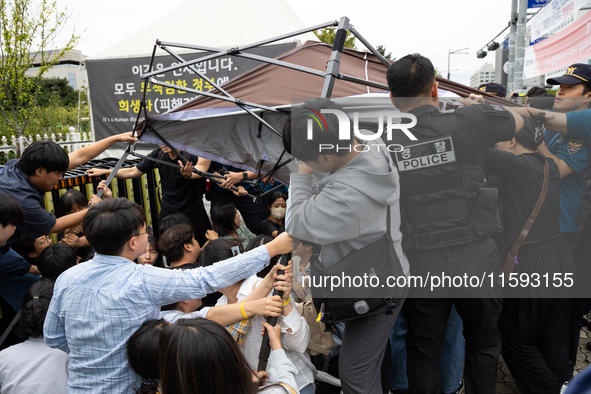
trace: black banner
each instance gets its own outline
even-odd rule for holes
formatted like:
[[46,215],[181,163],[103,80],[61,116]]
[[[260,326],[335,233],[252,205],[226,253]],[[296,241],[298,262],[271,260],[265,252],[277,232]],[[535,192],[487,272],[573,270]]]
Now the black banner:
[[[151,57],[135,57],[137,58],[88,60],[86,64],[88,74],[95,138],[99,140],[109,136],[131,130],[138,114],[144,86],[140,76],[148,72]],[[258,61],[230,56],[224,56],[219,58],[194,64],[195,68],[217,84],[221,84],[260,64]],[[196,96],[192,93],[150,84],[147,92],[146,103],[149,114],[162,114],[183,104]],[[212,85],[185,66],[184,68],[157,75],[156,80],[198,90],[208,91],[213,89]],[[250,49],[246,52],[268,57],[274,57],[293,48],[295,44],[281,44]],[[163,69],[179,63],[170,55],[154,57],[154,70]],[[209,54],[201,52],[179,55],[186,61],[200,58]]]

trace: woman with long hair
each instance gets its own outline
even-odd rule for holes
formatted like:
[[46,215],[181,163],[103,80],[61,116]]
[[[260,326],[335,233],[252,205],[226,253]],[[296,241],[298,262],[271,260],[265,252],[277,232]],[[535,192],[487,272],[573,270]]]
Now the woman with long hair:
[[279,325],[273,327],[264,321],[264,328],[269,332],[269,340],[272,351],[268,363],[268,376],[273,383],[259,388],[260,384],[264,382],[263,374],[255,373],[249,366],[233,338],[220,324],[204,319],[184,319],[175,325],[164,328],[160,336],[158,361],[163,394],[253,394],[259,392],[274,394],[294,393],[296,371],[293,365],[286,357],[281,345]]
[[128,362],[131,367],[142,379],[141,385],[135,391],[136,394],[157,394],[159,391],[160,379],[158,359],[159,341],[160,334],[164,327],[170,324],[160,318],[159,320],[146,320],[140,327],[129,339],[126,347]]
[[571,249],[562,236],[559,225],[559,202],[560,172],[555,162],[535,151],[544,139],[544,117],[524,118],[524,126],[511,141],[500,142],[486,153],[485,169],[502,177],[500,193],[505,231],[505,241],[509,246],[515,243],[533,211],[542,192],[545,176],[545,165],[548,165],[547,191],[540,210],[530,230],[514,261],[509,283],[504,282],[502,311],[498,324],[501,334],[503,356],[520,391],[524,393],[558,393],[568,377],[568,323],[571,305],[568,287],[545,287],[544,274],[554,280],[554,272],[565,280],[564,273],[573,273],[574,266]]
[[[284,292],[282,301],[284,306],[278,321],[282,329],[283,342],[286,356],[293,364],[297,371],[296,379],[298,391],[303,394],[311,394],[315,392],[314,377],[316,370],[306,351],[310,338],[310,330],[305,318],[298,313],[290,297],[291,289],[291,281],[280,286],[278,281],[276,288]],[[263,280],[255,275],[220,290],[223,296],[218,299],[216,306],[238,304],[248,299],[256,292],[262,291],[268,294],[273,289],[264,281],[268,280],[269,274]],[[249,324],[238,327],[231,331],[240,330],[240,335],[233,334],[238,338],[240,348],[250,366],[253,368],[257,365],[261,339],[258,328],[264,319],[260,316],[253,316]],[[236,244],[237,240],[219,239],[211,242],[205,249],[199,260],[200,266],[207,266],[232,256],[232,249]],[[291,264],[286,267],[286,273],[291,274]]]

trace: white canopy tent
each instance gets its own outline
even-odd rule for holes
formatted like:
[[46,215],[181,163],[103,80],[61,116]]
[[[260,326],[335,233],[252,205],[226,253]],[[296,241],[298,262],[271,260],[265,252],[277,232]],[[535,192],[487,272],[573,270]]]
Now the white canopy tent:
[[[164,15],[158,20],[142,28],[135,33],[105,50],[89,58],[92,59],[117,59],[150,56],[156,38],[172,42],[198,42],[203,45],[220,48],[228,48],[257,42],[267,38],[306,28],[307,27],[285,0],[251,0],[246,2],[238,0],[219,0],[212,2],[201,0],[188,0],[184,4]],[[273,44],[287,43],[296,41],[300,44],[308,40],[318,40],[313,33],[307,33],[300,36],[279,41]]]

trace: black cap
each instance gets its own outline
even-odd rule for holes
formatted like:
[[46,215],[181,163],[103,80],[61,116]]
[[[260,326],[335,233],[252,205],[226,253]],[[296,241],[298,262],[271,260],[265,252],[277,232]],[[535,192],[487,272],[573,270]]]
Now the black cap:
[[484,83],[486,84],[482,84],[477,88],[480,90],[487,93],[498,96],[505,97],[506,95],[506,91],[505,87],[501,84],[497,83]]
[[567,72],[560,77],[547,79],[547,83],[551,85],[569,84],[570,85],[584,83],[591,87],[591,66],[587,64],[580,63],[576,63],[568,67]]

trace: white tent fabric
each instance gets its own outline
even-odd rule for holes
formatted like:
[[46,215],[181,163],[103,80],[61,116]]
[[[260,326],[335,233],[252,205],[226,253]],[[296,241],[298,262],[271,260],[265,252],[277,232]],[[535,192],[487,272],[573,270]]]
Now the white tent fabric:
[[[168,13],[155,22],[143,27],[139,31],[107,49],[91,57],[93,59],[130,58],[135,57],[150,56],[156,38],[162,41],[180,43],[197,42],[205,46],[220,48],[228,48],[257,42],[273,37],[299,30],[307,27],[299,17],[284,0],[218,0],[214,3],[203,0],[187,0],[184,4]],[[273,43],[275,44],[293,42],[303,43],[308,40],[318,40],[312,32]],[[212,5],[219,11],[211,13]],[[174,49],[178,53],[183,53],[182,50]]]

